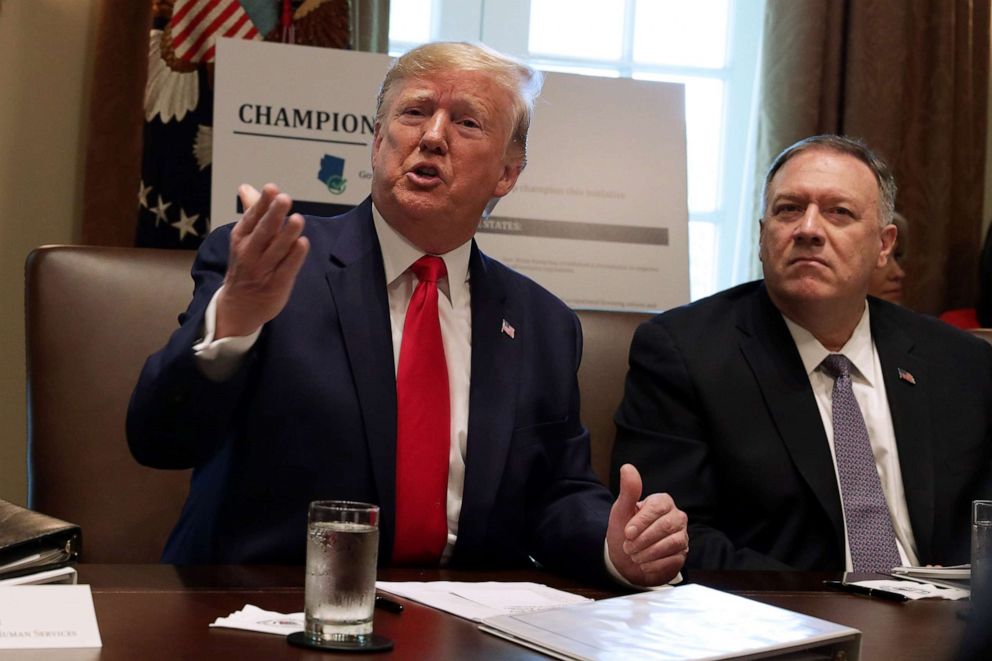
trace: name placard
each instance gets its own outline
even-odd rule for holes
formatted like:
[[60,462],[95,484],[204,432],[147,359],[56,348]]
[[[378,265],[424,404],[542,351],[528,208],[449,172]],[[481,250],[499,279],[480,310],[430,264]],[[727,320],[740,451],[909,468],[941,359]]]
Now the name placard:
[[0,649],[90,648],[102,647],[90,587],[86,585],[41,585],[29,586],[0,587]]

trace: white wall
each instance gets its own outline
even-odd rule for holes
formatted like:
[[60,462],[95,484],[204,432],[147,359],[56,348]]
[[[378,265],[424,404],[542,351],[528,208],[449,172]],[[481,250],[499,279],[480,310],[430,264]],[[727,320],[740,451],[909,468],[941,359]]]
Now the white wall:
[[38,245],[79,241],[85,152],[83,143],[99,0],[0,0],[0,245],[0,444],[0,498],[24,504],[26,500],[26,442],[24,324],[24,262],[30,251]]

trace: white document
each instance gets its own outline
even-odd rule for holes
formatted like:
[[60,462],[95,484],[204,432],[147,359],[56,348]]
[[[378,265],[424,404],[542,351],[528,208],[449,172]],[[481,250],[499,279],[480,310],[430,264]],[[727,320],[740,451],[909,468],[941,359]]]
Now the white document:
[[970,564],[962,564],[964,565],[919,567],[913,566],[903,566],[892,568],[892,574],[894,575],[925,579],[957,580],[961,580],[965,581],[970,580],[971,571]]
[[921,580],[883,580],[871,580],[853,581],[852,584],[883,591],[900,594],[911,600],[933,598],[951,600],[958,600],[970,597],[970,591],[964,588],[938,584],[931,581]]
[[286,635],[304,630],[304,612],[286,614],[265,610],[247,603],[242,609],[233,613],[226,617],[218,617],[209,627],[229,628],[273,634]]
[[[954,588],[970,592],[970,583],[971,569],[970,564],[949,566],[927,566],[923,567],[903,566],[893,568],[890,574],[894,577],[949,588]],[[956,599],[961,597],[949,597]]]
[[23,585],[11,587],[0,587],[0,649],[92,648],[102,647],[91,593],[89,585]]
[[[779,653],[814,649],[825,658],[844,658],[856,661],[860,653],[860,632],[851,628],[697,585],[689,585],[662,591],[653,591],[539,612],[488,618],[479,626],[481,630],[559,658],[627,661],[632,660],[685,660],[763,658]],[[811,653],[808,658],[822,658]]]
[[6,579],[0,580],[0,586],[55,584],[66,584],[73,585],[77,583],[77,571],[72,567],[63,567],[57,569],[42,571]]
[[377,581],[376,586],[379,590],[424,604],[469,620],[477,621],[493,616],[537,611],[567,605],[590,602],[588,598],[548,587],[540,584],[527,582],[399,582]]

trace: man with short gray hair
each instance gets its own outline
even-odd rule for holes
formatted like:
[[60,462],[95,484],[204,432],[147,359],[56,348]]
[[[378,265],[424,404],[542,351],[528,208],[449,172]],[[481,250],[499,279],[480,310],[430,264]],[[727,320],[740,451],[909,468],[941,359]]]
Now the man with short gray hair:
[[635,462],[643,472],[646,489],[664,485],[689,516],[690,550],[686,566],[706,568],[888,571],[896,565],[951,564],[968,562],[969,504],[973,498],[989,497],[992,468],[992,346],[937,321],[866,295],[873,271],[888,260],[898,230],[892,223],[896,186],[886,164],[862,143],[845,137],[828,135],[804,139],[780,153],[765,179],[759,249],[765,280],[742,285],[656,317],[639,328],[632,343],[625,396],[618,411],[614,463]]

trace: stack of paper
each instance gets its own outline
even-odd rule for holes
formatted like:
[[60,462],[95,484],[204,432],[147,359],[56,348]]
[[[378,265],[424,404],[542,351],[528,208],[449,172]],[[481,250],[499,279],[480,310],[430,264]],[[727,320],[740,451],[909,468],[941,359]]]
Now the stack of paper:
[[897,577],[920,581],[946,587],[968,589],[970,585],[970,564],[950,566],[934,566],[924,567],[902,566],[893,568],[891,574]]
[[484,618],[500,615],[523,613],[592,601],[588,598],[530,582],[395,582],[377,581],[376,586],[380,590],[436,608],[470,620],[480,621]]
[[481,630],[560,658],[609,660],[648,659],[684,660],[754,658],[805,651],[823,654],[823,658],[844,658],[855,661],[860,655],[860,632],[854,629],[697,585],[690,585],[663,591],[654,591],[527,614],[497,616],[483,620]]
[[71,584],[73,585],[77,583],[77,571],[72,567],[61,567],[61,568],[21,575],[5,579],[0,579],[0,586],[29,585],[52,584]]

